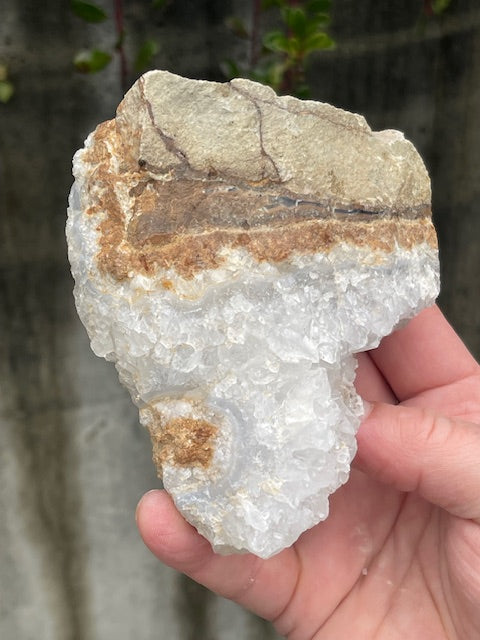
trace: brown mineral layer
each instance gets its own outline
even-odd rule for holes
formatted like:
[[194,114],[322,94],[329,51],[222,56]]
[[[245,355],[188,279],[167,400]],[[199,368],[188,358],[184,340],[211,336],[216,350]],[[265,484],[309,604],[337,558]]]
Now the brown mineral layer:
[[214,450],[214,440],[218,430],[216,426],[205,420],[182,417],[178,417],[167,421],[163,420],[159,412],[153,411],[152,414],[154,418],[149,428],[153,449],[153,460],[160,474],[164,463],[175,464],[181,466],[197,466],[208,467],[211,462]]
[[436,247],[435,233],[430,218],[430,188],[427,172],[415,148],[396,131],[372,132],[362,117],[324,104],[276,96],[271,89],[240,78],[224,84],[186,79],[163,71],[153,71],[140,78],[120,103],[116,119],[99,125],[82,159],[92,175],[87,186],[92,204],[87,213],[97,218],[101,235],[98,262],[102,270],[120,281],[136,273],[152,274],[161,269],[173,268],[179,275],[188,279],[201,270],[221,266],[224,250],[244,248],[258,261],[279,262],[299,253],[326,252],[341,242],[388,252],[398,246],[408,248],[423,242]]

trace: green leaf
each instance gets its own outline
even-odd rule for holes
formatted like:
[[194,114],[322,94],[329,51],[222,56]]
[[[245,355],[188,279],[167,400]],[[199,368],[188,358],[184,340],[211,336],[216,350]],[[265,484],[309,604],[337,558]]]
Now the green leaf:
[[10,81],[6,80],[0,80],[0,102],[5,104],[10,100],[14,93],[14,89],[13,85]]
[[287,36],[282,32],[278,31],[272,31],[265,34],[263,41],[264,46],[269,50],[274,51],[289,52],[289,40]]
[[159,47],[156,41],[152,39],[148,39],[143,43],[138,52],[135,61],[135,67],[136,71],[141,71],[148,67],[151,63],[152,59],[159,51]]
[[152,0],[152,7],[156,9],[158,9],[165,8],[163,7],[167,4],[169,0]]
[[266,78],[266,83],[278,90],[281,86],[286,69],[285,64],[279,63],[274,63],[270,65],[267,71]]
[[446,11],[451,3],[451,0],[433,0],[432,5],[432,9],[434,13],[434,14],[439,15]]
[[335,42],[327,33],[323,32],[318,32],[313,34],[306,39],[303,44],[303,50],[305,54],[320,50],[330,49],[335,46]]
[[225,59],[221,64],[221,69],[225,76],[229,79],[245,76],[245,71],[235,60],[229,59]]
[[86,73],[93,73],[98,72],[105,68],[110,63],[112,56],[110,53],[96,49],[84,50],[77,53],[74,58],[74,65],[79,72]]
[[300,7],[294,6],[292,7],[286,7],[282,12],[284,20],[288,27],[294,35],[300,39],[304,38],[306,34],[308,26],[308,22],[306,12]]
[[81,0],[71,0],[71,8],[74,14],[78,17],[88,22],[92,23],[96,23],[101,22],[107,19],[107,15],[103,9],[92,3]]
[[295,58],[299,56],[303,53],[303,43],[296,37],[289,37],[288,40],[288,50],[287,52],[290,58]]
[[295,86],[294,94],[297,98],[304,99],[306,99],[310,97],[310,87],[306,84],[301,84],[296,87]]

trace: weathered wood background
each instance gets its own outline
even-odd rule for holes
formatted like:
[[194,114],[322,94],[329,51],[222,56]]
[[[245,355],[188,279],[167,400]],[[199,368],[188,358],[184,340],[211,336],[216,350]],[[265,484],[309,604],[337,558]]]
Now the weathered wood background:
[[[12,101],[0,107],[0,636],[4,640],[155,640],[250,640],[276,637],[269,626],[160,565],[144,548],[134,526],[134,507],[144,491],[158,484],[153,472],[147,436],[138,425],[136,411],[119,385],[112,366],[94,357],[74,310],[63,230],[72,154],[95,124],[111,117],[121,96],[117,63],[100,75],[88,77],[72,73],[72,53],[85,46],[114,43],[111,23],[89,26],[72,16],[65,1],[0,0],[0,63],[8,63],[17,93]],[[442,308],[475,354],[480,355],[478,279],[480,272],[480,7],[476,0],[454,0],[442,20],[430,20],[423,30],[416,25],[422,2],[415,0],[394,3],[371,0],[334,0],[333,30],[338,42],[337,50],[319,55],[309,71],[314,97],[365,114],[373,128],[401,128],[419,148],[432,175],[435,219],[440,236],[443,277]],[[249,2],[176,0],[163,20],[148,27],[161,44],[156,65],[192,77],[220,79],[219,62],[232,55],[232,42],[224,24],[226,15],[247,13]],[[131,40],[144,38],[147,1],[125,0]]]

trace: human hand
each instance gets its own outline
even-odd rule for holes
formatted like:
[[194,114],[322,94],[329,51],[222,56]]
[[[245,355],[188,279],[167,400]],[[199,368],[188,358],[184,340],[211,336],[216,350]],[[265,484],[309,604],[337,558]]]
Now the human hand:
[[145,543],[159,559],[221,595],[231,599],[274,623],[279,633],[293,640],[397,640],[473,640],[480,637],[480,368],[435,306],[421,313],[406,328],[384,339],[377,350],[360,355],[356,386],[361,396],[374,403],[358,434],[358,451],[348,483],[331,496],[329,518],[302,535],[294,545],[266,561],[251,555],[218,556],[213,552],[208,542],[178,514],[169,496],[164,491],[151,491],[141,499],[137,511],[138,526]]

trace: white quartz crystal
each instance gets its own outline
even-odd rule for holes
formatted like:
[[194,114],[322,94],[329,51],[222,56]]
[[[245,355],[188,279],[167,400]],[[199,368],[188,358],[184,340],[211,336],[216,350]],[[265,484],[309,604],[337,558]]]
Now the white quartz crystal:
[[[354,388],[356,353],[377,347],[381,339],[436,299],[439,284],[437,250],[429,241],[395,242],[388,249],[372,242],[362,245],[339,236],[333,245],[314,251],[294,250],[283,260],[258,259],[245,245],[216,247],[216,263],[186,274],[173,263],[156,263],[152,270],[133,269],[116,278],[99,261],[107,204],[91,209],[108,189],[114,189],[127,225],[134,211],[132,190],[139,170],[125,168],[116,142],[103,141],[110,153],[109,172],[122,177],[105,187],[97,171],[105,156],[92,157],[91,151],[98,142],[92,134],[74,160],[75,182],[71,192],[67,233],[78,314],[87,328],[94,353],[114,362],[120,378],[140,410],[140,420],[164,448],[159,452],[163,482],[182,514],[221,553],[250,551],[265,559],[295,542],[302,532],[328,517],[328,497],[347,480],[356,448],[355,435],[362,418],[362,403]],[[178,425],[180,438],[192,455],[172,457],[170,446]],[[172,179],[152,163],[146,174],[149,181]],[[396,134],[384,134],[386,148],[397,144]],[[189,440],[188,425],[200,425],[200,429]],[[183,151],[188,157],[188,131],[184,131]],[[167,145],[164,132],[156,141]],[[158,91],[165,76],[160,73]],[[161,431],[171,429],[167,439]]]

